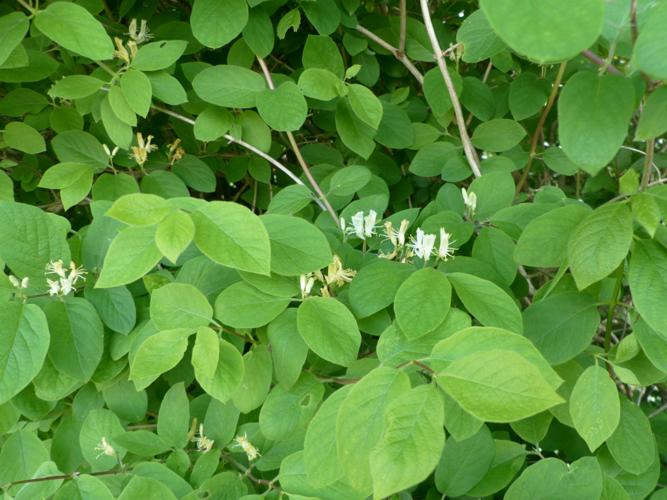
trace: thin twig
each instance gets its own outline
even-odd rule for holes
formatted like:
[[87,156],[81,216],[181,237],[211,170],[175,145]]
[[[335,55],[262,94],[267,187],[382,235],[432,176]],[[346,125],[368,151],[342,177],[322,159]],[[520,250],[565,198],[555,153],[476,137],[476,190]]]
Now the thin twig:
[[[252,145],[240,139],[238,139],[229,134],[225,134],[223,137],[231,143],[234,143],[252,152],[266,160],[288,176],[296,183],[303,186],[306,186],[304,182],[284,165],[269,155]],[[152,105],[151,108],[155,110],[166,114],[191,125],[195,125],[195,120],[160,106]],[[324,211],[326,208],[318,198],[314,197],[314,200]]]
[[400,0],[399,6],[400,14],[400,29],[399,40],[398,55],[403,56],[405,55],[406,34],[407,30],[407,17],[406,0]]
[[580,54],[595,64],[599,66],[604,68],[609,73],[622,76],[623,72],[614,66],[610,64],[602,58],[596,54],[589,50],[584,50]]
[[653,418],[655,417],[664,411],[667,410],[667,403],[665,403],[648,415],[648,418]]
[[447,67],[445,59],[434,29],[428,5],[428,0],[420,0],[421,8],[425,26],[430,39],[433,50],[451,100],[455,115],[463,148],[470,167],[476,178],[481,176],[477,154],[468,135],[460,103],[453,83]]
[[379,45],[393,54],[408,70],[417,80],[423,86],[424,77],[421,73],[407,56],[399,51],[400,50],[389,43],[369,30],[358,24],[355,29],[361,33],[372,41]]
[[[292,133],[288,131],[286,133],[292,149],[302,170],[312,187],[319,196],[321,201],[332,218],[337,227],[340,227],[340,221],[335,211],[319,185],[313,176],[307,163],[302,155],[299,147]],[[271,90],[275,90],[275,88],[271,74],[264,60],[258,56],[257,59],[261,68],[267,83]]]
[[642,191],[646,190],[650,182],[651,173],[653,161],[655,145],[655,139],[651,138],[646,141],[646,154],[644,160],[644,166],[640,190]]
[[[74,472],[69,474],[65,474],[48,476],[43,476],[29,479],[17,480],[2,486],[4,489],[8,489],[15,485],[33,483],[57,480],[66,480],[73,479],[80,476],[81,472]],[[92,476],[104,476],[128,473],[132,470],[125,468],[99,472],[90,472],[85,474]]]
[[521,191],[528,178],[536,152],[538,140],[544,126],[547,117],[555,101],[563,77],[567,62],[562,62],[557,73],[556,78],[553,83],[551,91],[544,109],[540,117],[537,125],[532,137],[530,147],[528,160],[521,177],[516,187],[516,195],[518,195]]

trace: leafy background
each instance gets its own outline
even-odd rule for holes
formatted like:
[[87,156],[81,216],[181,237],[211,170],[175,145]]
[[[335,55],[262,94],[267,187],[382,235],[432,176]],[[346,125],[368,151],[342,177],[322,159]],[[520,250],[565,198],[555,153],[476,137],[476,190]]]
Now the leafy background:
[[0,182],[0,481],[5,498],[162,498],[509,498],[616,499],[667,498],[662,462],[667,452],[667,231],[664,226],[667,113],[667,3],[655,0],[483,0],[477,1],[265,0],[89,0],[42,2],[18,0],[0,4],[0,66],[2,131]]

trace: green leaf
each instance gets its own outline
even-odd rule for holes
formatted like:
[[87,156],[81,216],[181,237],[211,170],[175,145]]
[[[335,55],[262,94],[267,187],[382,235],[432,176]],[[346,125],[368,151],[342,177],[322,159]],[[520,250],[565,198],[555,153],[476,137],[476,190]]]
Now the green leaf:
[[569,404],[571,416],[576,430],[586,442],[590,450],[594,451],[613,434],[620,421],[620,401],[616,385],[605,369],[597,366],[590,366],[579,377],[572,391]]
[[401,285],[398,289],[395,298],[394,309],[398,325],[407,338],[411,339],[420,337],[432,331],[444,321],[449,311],[451,299],[451,285],[443,273],[430,268],[425,268],[411,274]]
[[243,380],[244,374],[244,360],[238,350],[229,342],[220,339],[214,331],[207,327],[203,327],[198,330],[192,354],[192,364],[197,381],[206,392],[219,401],[224,403],[230,399]]
[[518,333],[523,332],[523,322],[520,311],[511,297],[499,287],[491,282],[470,274],[460,273],[451,273],[447,276],[457,295],[471,314],[483,325],[500,327]]
[[192,285],[183,283],[169,283],[152,292],[150,304],[150,314],[152,322],[161,330],[180,328],[195,329],[201,326],[206,326],[212,321],[213,309],[201,291]]
[[21,12],[13,12],[0,17],[0,40],[2,40],[0,47],[0,65],[3,65],[9,59],[11,54],[20,44],[29,29],[29,22],[27,17]]
[[631,198],[631,206],[634,220],[636,220],[646,231],[651,237],[654,237],[661,219],[661,212],[655,197],[648,193],[636,193]]
[[525,461],[526,452],[524,448],[521,444],[511,441],[495,439],[495,456],[488,472],[468,493],[472,496],[488,496],[505,488],[511,481],[519,470],[522,468]]
[[328,241],[324,235],[316,226],[301,218],[283,215],[265,215],[260,218],[265,227],[270,239],[271,255],[271,272],[286,276],[297,276],[319,270],[332,262],[332,256]]
[[283,312],[290,302],[290,298],[273,296],[265,293],[245,282],[236,282],[221,292],[215,302],[215,316],[224,324],[236,328],[255,328],[266,325]]
[[85,8],[77,4],[59,1],[49,4],[46,9],[37,11],[34,20],[35,26],[46,36],[64,48],[78,54],[93,60],[103,60],[112,59],[114,49],[113,44],[103,25]]
[[365,124],[374,129],[378,128],[382,119],[383,113],[383,109],[382,104],[378,98],[374,95],[372,91],[363,85],[355,84],[350,84],[346,87],[348,92],[347,96],[351,108],[355,115]]
[[[344,63],[337,45],[330,37],[319,35],[308,35],[303,51],[302,60],[304,69],[317,68],[328,70],[340,79],[344,78]],[[337,10],[334,6],[329,15]]]
[[335,117],[336,130],[345,146],[365,159],[369,158],[375,148],[375,143],[373,139],[375,132],[373,129],[357,118],[347,100],[342,99],[338,101]]
[[0,345],[0,404],[5,403],[27,386],[40,371],[45,360],[50,341],[49,329],[45,315],[39,307],[33,304],[23,304],[15,302],[5,302],[0,309],[0,335],[3,339]]
[[136,321],[136,308],[133,297],[129,290],[125,287],[121,287],[105,289],[97,289],[87,286],[84,291],[85,297],[95,308],[104,324],[111,329],[122,334],[126,335],[131,332],[135,325]]
[[108,164],[108,157],[102,145],[96,137],[87,132],[76,130],[70,130],[59,134],[53,138],[51,145],[58,159],[62,162],[73,162],[86,164],[98,169],[106,168]]
[[185,90],[179,80],[174,77],[165,71],[159,71],[155,72],[151,72],[147,74],[151,84],[153,97],[160,100],[169,105],[179,105],[188,102],[188,97]]
[[558,103],[558,133],[563,150],[572,161],[593,176],[613,159],[626,138],[630,119],[635,109],[633,84],[630,80],[618,76],[610,75],[599,76],[592,72],[580,71],[569,79],[562,90]]
[[299,8],[294,8],[282,16],[278,23],[276,31],[279,39],[284,39],[286,35],[288,30],[291,29],[295,32],[299,29],[301,18],[300,12]]
[[320,0],[317,2],[307,2],[301,5],[302,8],[308,19],[321,35],[328,35],[333,33],[338,26],[341,20],[341,14],[339,9],[334,0]]
[[604,205],[590,213],[575,229],[570,237],[568,245],[568,262],[577,287],[581,290],[609,275],[623,262],[630,248],[633,234],[631,211],[625,203],[613,203]]
[[418,150],[410,164],[409,169],[413,174],[423,177],[431,177],[440,175],[442,171],[443,167],[447,160],[455,156],[456,152],[456,148],[453,144],[445,142],[436,142],[426,145]]
[[589,207],[583,204],[571,204],[548,212],[535,218],[526,226],[518,240],[514,253],[514,258],[517,263],[533,267],[559,267],[567,260],[567,248],[570,235],[581,222],[591,211]]
[[86,75],[69,75],[55,82],[49,91],[50,96],[69,100],[80,99],[92,95],[101,89],[105,82],[97,78]]
[[667,338],[667,312],[663,306],[667,297],[667,281],[664,273],[667,268],[667,254],[662,246],[650,240],[638,240],[633,249],[630,261],[628,280],[633,299],[633,303],[645,322],[652,328]]
[[187,41],[179,40],[164,41],[156,42],[141,45],[131,64],[132,68],[142,71],[155,71],[167,68],[176,62],[183,54],[188,43]]
[[349,196],[360,190],[370,182],[372,174],[368,168],[358,165],[351,165],[336,171],[330,179],[329,188],[329,192],[336,196]]
[[485,173],[481,177],[477,178],[470,184],[469,191],[475,193],[477,197],[477,208],[474,216],[478,219],[483,219],[488,218],[496,214],[501,209],[511,206],[514,196],[515,187],[513,178],[508,172],[498,171]]
[[299,333],[310,349],[323,359],[342,366],[348,366],[356,359],[361,342],[361,336],[355,319],[351,312],[340,302],[333,298],[315,297],[309,297],[300,304],[297,314],[297,324]]
[[552,369],[549,363],[527,337],[504,330],[492,327],[475,327],[466,328],[449,335],[434,346],[429,361],[430,366],[437,372],[445,369],[453,362],[470,355],[493,350],[511,351],[519,355],[538,369],[542,377],[553,389],[557,389],[563,382],[557,372]]
[[508,489],[505,496],[506,500],[522,500],[530,498],[551,498],[559,500],[588,500],[594,498],[599,498],[602,492],[602,484],[603,474],[595,457],[584,457],[569,464],[555,458],[548,458],[541,460],[526,468],[518,479]]
[[470,354],[454,361],[443,371],[438,374],[438,383],[467,411],[481,420],[492,422],[509,422],[525,418],[557,405],[563,401],[543,377],[537,367],[515,352],[506,350],[493,349],[483,352]]
[[129,149],[132,142],[132,126],[120,119],[113,110],[111,105],[108,93],[103,99],[100,106],[100,112],[104,129],[107,134],[113,143],[120,148],[125,149]]
[[46,304],[45,311],[51,334],[51,343],[49,349],[49,358],[58,370],[78,380],[87,381],[91,378],[101,360],[104,349],[104,332],[103,325],[95,309],[87,300],[76,297],[68,297],[63,301],[54,301]]
[[664,60],[665,52],[665,44],[663,27],[667,21],[667,9],[662,3],[657,3],[649,12],[645,17],[645,21],[642,25],[641,29],[635,43],[632,58],[632,62],[633,66],[642,71],[651,77],[658,80],[667,80],[667,65]]
[[338,459],[343,468],[346,478],[350,485],[368,496],[373,490],[370,461],[374,448],[382,442],[384,427],[384,416],[391,402],[410,391],[409,377],[402,371],[387,367],[380,366],[370,372],[354,385],[341,405],[336,421],[336,442]]
[[[439,68],[433,68],[424,74],[424,78],[423,89],[426,100],[434,116],[439,123],[446,126],[451,120],[452,103]],[[459,74],[450,68],[450,76],[457,95],[459,98],[463,90],[463,80]]]
[[590,344],[597,331],[600,321],[600,316],[595,302],[590,295],[572,291],[549,296],[545,299],[533,302],[523,313],[523,322],[525,326],[524,335],[531,340],[550,363],[554,365],[563,363],[573,358],[585,350]]
[[271,128],[278,131],[295,131],[301,128],[306,119],[308,111],[308,107],[306,101],[299,88],[295,83],[289,81],[282,84],[273,90],[269,89],[265,90],[257,95],[256,102],[258,111],[260,115]]
[[119,82],[122,93],[130,109],[137,114],[145,118],[149,112],[152,101],[152,88],[150,79],[142,72],[130,67],[121,77]]
[[93,174],[93,170],[89,165],[72,162],[61,162],[47,169],[40,180],[38,186],[50,189],[64,189],[73,185],[83,177],[88,178],[92,181]]
[[[86,413],[80,431],[78,438],[80,448],[84,459],[90,466],[93,472],[105,471],[117,467],[119,458],[122,460],[126,453],[125,449],[117,445],[113,441],[113,436],[117,434],[122,434],[125,430],[122,426],[116,414],[109,410],[95,407]],[[100,445],[103,437],[113,447],[116,452],[116,456],[102,455],[95,448]]]
[[182,359],[188,344],[188,338],[192,333],[192,329],[186,328],[177,328],[157,332],[146,339],[139,345],[133,358],[130,363],[130,380],[141,381],[148,379],[153,379],[177,365]]
[[297,324],[297,308],[289,308],[268,324],[267,335],[270,345],[275,377],[278,383],[287,388],[291,387],[299,377],[307,357],[308,347],[299,334]]
[[35,473],[43,463],[49,460],[49,454],[43,442],[37,437],[36,432],[32,432],[24,428],[12,433],[4,442],[0,454],[0,463],[4,464],[0,472],[0,481],[5,485],[15,481],[33,477]]
[[635,134],[635,140],[645,140],[655,138],[663,134],[667,131],[667,87],[658,87],[649,95],[644,105],[637,127]]
[[158,223],[164,219],[167,215],[174,211],[173,207],[164,199],[156,195],[140,193],[132,193],[121,197],[117,200],[114,203],[104,215],[115,219],[132,226],[150,226]]
[[188,214],[180,210],[173,212],[157,225],[155,237],[156,244],[161,253],[174,263],[176,263],[179,257],[187,248],[194,238],[195,228],[191,218]]
[[327,69],[321,68],[308,68],[303,71],[299,77],[298,85],[305,96],[324,101],[328,101],[340,96],[343,92],[343,86],[339,77]]
[[198,96],[206,102],[219,106],[226,107],[247,108],[254,107],[258,95],[267,88],[264,78],[260,74],[245,68],[229,65],[217,65],[205,69],[196,75],[192,83],[194,89]]
[[247,208],[234,203],[217,201],[211,202],[194,212],[191,216],[195,225],[195,244],[204,254],[217,263],[238,269],[265,275],[270,275],[271,250],[268,233],[262,221]]
[[22,122],[10,122],[5,127],[3,135],[4,140],[7,146],[22,152],[30,154],[36,154],[46,151],[46,145],[44,139],[40,133],[32,127]]
[[452,497],[459,497],[465,494],[483,478],[489,470],[494,459],[496,451],[496,447],[490,431],[487,426],[482,426],[476,434],[464,440],[457,440],[451,435],[447,440],[435,474],[435,481],[438,491]]
[[514,119],[520,121],[535,115],[539,112],[546,103],[549,93],[549,86],[545,84],[545,80],[540,80],[535,73],[525,72],[517,76],[512,82],[510,86],[509,101],[509,106]]
[[131,283],[148,273],[159,261],[162,256],[155,242],[155,228],[151,226],[127,227],[118,233],[111,243],[106,254],[100,275],[95,285],[96,288],[110,288]]
[[63,487],[58,490],[54,498],[57,500],[65,500],[68,498],[79,498],[83,500],[114,500],[114,497],[109,490],[105,483],[96,477],[86,474],[82,474],[65,483]]
[[109,106],[118,119],[124,123],[132,127],[136,127],[137,123],[136,115],[129,105],[120,87],[115,85],[109,89],[108,96]]
[[443,427],[443,405],[436,388],[432,385],[421,385],[393,399],[387,406],[384,416],[384,433],[381,440],[371,454],[370,460],[374,497],[381,498],[399,492],[425,480],[436,466],[445,443],[445,437]]
[[456,42],[463,44],[463,54],[462,58],[464,62],[471,63],[480,62],[504,50],[506,46],[493,31],[482,10],[476,10],[466,17],[458,30],[456,34]]
[[199,140],[207,142],[216,140],[226,134],[231,128],[234,122],[233,116],[228,110],[212,106],[207,106],[197,117],[194,126],[194,135]]
[[556,62],[570,59],[593,44],[601,33],[605,6],[604,0],[592,0],[588,2],[580,2],[576,0],[551,0],[547,1],[521,0],[517,2],[510,0],[480,0],[480,6],[496,34],[515,51],[539,63]]
[[646,356],[656,368],[663,372],[667,372],[667,339],[656,331],[649,327],[644,320],[639,320],[633,324],[633,331],[642,350]]
[[194,37],[205,46],[216,49],[226,45],[240,34],[248,22],[249,14],[248,6],[245,0],[229,0],[223,3],[216,0],[195,0],[190,19],[190,23]]
[[176,497],[168,487],[158,480],[149,477],[145,477],[134,475],[118,497],[118,500],[132,500],[140,498],[144,500],[176,500]]
[[[270,390],[272,379],[272,363],[271,356],[267,348],[263,345],[256,345],[255,347],[244,354],[242,359],[244,368],[242,372],[243,377],[240,384],[236,390],[232,395],[232,399],[234,406],[243,413],[247,413],[261,406]],[[229,347],[233,347],[230,343]]]
[[169,450],[170,446],[162,440],[159,436],[152,432],[145,430],[135,430],[119,434],[114,436],[114,441],[126,449],[131,453],[145,457],[152,457],[164,453]]
[[259,57],[267,57],[272,51],[274,47],[275,37],[273,24],[268,14],[263,9],[252,9],[250,13],[249,19],[243,31],[243,39],[251,50]]
[[168,444],[176,448],[182,448],[186,446],[188,442],[188,432],[190,424],[189,402],[183,382],[179,382],[171,386],[166,392],[162,398],[159,410],[157,422],[157,432],[159,437]]
[[509,150],[518,144],[527,135],[522,126],[513,120],[505,119],[494,119],[480,124],[476,127],[471,139],[474,146],[480,149],[495,152],[501,152]]
[[646,471],[656,460],[656,440],[649,421],[642,410],[623,396],[620,407],[620,421],[616,429],[607,441],[607,446],[614,460],[625,470],[633,474],[640,474]]

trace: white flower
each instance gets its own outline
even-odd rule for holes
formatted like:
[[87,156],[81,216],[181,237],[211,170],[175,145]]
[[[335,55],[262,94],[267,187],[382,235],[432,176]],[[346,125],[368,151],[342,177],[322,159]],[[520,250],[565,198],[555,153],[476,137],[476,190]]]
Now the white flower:
[[344,285],[347,282],[351,282],[356,274],[356,271],[349,269],[344,269],[342,262],[338,256],[334,254],[333,258],[333,262],[328,266],[327,273],[325,280],[327,285],[335,284],[340,287]]
[[119,149],[117,145],[112,151],[106,144],[102,144],[104,150],[110,161],[115,157]]
[[209,452],[213,448],[214,441],[204,435],[204,428],[203,424],[200,424],[199,429],[198,435],[193,440],[196,444],[198,451],[205,453]]
[[469,214],[473,215],[476,209],[477,201],[477,195],[473,192],[468,193],[465,188],[461,188],[461,193],[463,198],[464,204]]
[[363,231],[365,237],[371,237],[374,235],[377,216],[377,214],[374,210],[370,210],[368,215],[364,219],[364,227]]
[[403,219],[401,222],[398,232],[396,233],[396,237],[398,241],[399,246],[403,246],[405,243],[405,238],[406,232],[410,223],[409,220]]
[[136,44],[140,44],[147,40],[151,39],[153,37],[150,33],[147,25],[147,21],[142,19],[140,25],[140,29],[137,33],[137,19],[132,19],[129,26],[129,30],[128,34],[132,40],[136,42]]
[[315,278],[311,272],[307,275],[300,275],[300,286],[301,294],[303,299],[310,295],[315,282]]
[[344,220],[341,219],[343,231],[347,234],[354,235],[362,240],[371,237],[375,234],[375,228],[377,220],[377,212],[371,209],[366,217],[363,211],[360,211],[354,214],[351,218],[352,228],[345,228]]
[[112,457],[116,455],[116,451],[108,442],[105,436],[102,436],[100,443],[93,449],[100,452],[97,457],[98,460],[103,455]]
[[364,215],[363,211],[359,211],[353,215],[351,219],[352,227],[350,230],[351,234],[355,234],[359,238],[363,240],[365,239],[364,230]]
[[49,291],[48,292],[50,296],[60,295],[60,284],[58,280],[52,280],[47,278],[47,283],[49,287]]
[[70,272],[69,279],[73,285],[78,282],[77,281],[81,280],[85,280],[85,275],[87,274],[85,270],[82,266],[77,267],[72,260],[70,263]]
[[61,259],[55,261],[51,261],[47,264],[46,269],[46,274],[55,274],[62,278],[66,278],[66,272]]
[[410,247],[415,255],[425,261],[428,261],[434,249],[436,239],[436,235],[426,233],[420,228],[416,230],[416,235],[411,242]]
[[21,288],[23,289],[27,289],[29,285],[29,279],[30,278],[26,277],[21,280]]
[[252,445],[248,440],[246,435],[242,436],[236,436],[234,440],[236,446],[241,447],[246,454],[249,461],[254,461],[257,457],[261,456],[257,448]]
[[68,277],[69,278],[62,278],[58,281],[60,281],[60,287],[62,295],[67,295],[74,290],[73,284],[72,280]]
[[453,255],[453,251],[450,247],[450,241],[451,235],[446,232],[444,228],[440,228],[440,241],[438,249],[438,258],[446,261],[449,257]]
[[49,262],[46,267],[46,275],[53,274],[58,276],[58,280],[52,280],[48,278],[46,280],[49,287],[49,296],[65,296],[76,290],[75,284],[79,281],[85,281],[86,272],[83,267],[77,267],[74,262],[70,262],[69,269],[64,267],[62,260],[58,260]]

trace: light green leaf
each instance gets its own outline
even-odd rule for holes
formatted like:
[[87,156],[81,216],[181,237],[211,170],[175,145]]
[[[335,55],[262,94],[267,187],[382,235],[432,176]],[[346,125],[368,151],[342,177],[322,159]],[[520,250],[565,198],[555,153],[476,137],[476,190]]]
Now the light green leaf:
[[466,17],[457,32],[456,37],[457,42],[463,44],[463,61],[469,63],[474,63],[482,61],[500,52],[505,49],[505,45],[493,31],[482,10],[476,10]]
[[132,142],[132,126],[120,119],[113,110],[110,101],[108,93],[103,99],[100,106],[100,113],[105,131],[113,143],[120,148],[128,150]]
[[[319,35],[308,35],[303,51],[302,60],[304,69],[316,68],[325,69],[336,75],[341,80],[344,76],[344,63],[337,45],[330,37]],[[328,15],[332,15],[337,10],[334,5]]]
[[161,253],[174,263],[176,263],[179,257],[187,248],[194,238],[195,228],[191,218],[188,214],[180,210],[177,210],[168,215],[165,219],[158,223],[156,230],[155,238],[156,244]]
[[635,134],[635,140],[645,140],[658,137],[667,131],[667,87],[662,86],[655,89],[648,97],[644,105],[637,127]]
[[275,40],[275,35],[272,21],[267,12],[261,9],[254,9],[250,11],[249,19],[243,31],[243,39],[250,49],[259,57],[267,57],[273,51]]
[[0,404],[5,403],[27,386],[40,371],[45,360],[49,344],[49,329],[45,315],[39,307],[33,304],[23,304],[15,302],[6,302],[0,308],[0,335],[3,340],[0,344]]
[[48,5],[46,9],[37,11],[34,20],[35,26],[46,36],[66,49],[93,60],[106,60],[112,58],[114,49],[113,44],[103,25],[85,8],[77,4],[69,2],[58,1]]
[[410,391],[409,377],[402,371],[380,366],[369,373],[354,385],[341,405],[336,421],[336,443],[339,462],[342,466],[349,484],[367,496],[373,491],[373,483],[371,473],[370,458],[375,447],[382,442],[385,412],[393,400]]
[[299,8],[294,8],[282,16],[278,23],[276,30],[278,38],[284,39],[286,35],[288,30],[292,29],[295,33],[299,28],[301,20],[301,16]]
[[665,62],[665,52],[664,27],[667,22],[667,7],[661,3],[656,3],[654,7],[644,16],[646,20],[643,24],[635,43],[632,58],[632,64],[637,68],[653,78],[659,80],[667,80],[667,65]]
[[545,380],[537,367],[515,352],[506,350],[494,349],[468,355],[454,361],[443,371],[438,374],[438,383],[467,411],[481,420],[492,422],[509,422],[522,419],[550,408],[564,401]]
[[194,37],[205,46],[216,49],[225,45],[238,36],[247,24],[249,16],[248,6],[245,0],[229,0],[222,2],[215,0],[195,0],[190,19],[190,23]]
[[297,276],[321,269],[331,263],[333,259],[328,241],[324,235],[316,226],[301,218],[283,215],[265,215],[260,218],[265,227],[270,239],[271,255],[271,272],[286,276]]
[[[439,68],[433,68],[424,74],[424,81],[423,85],[424,95],[429,106],[434,116],[439,123],[446,126],[451,120],[452,103]],[[463,81],[460,75],[451,68],[449,70],[453,85],[457,96],[460,97],[463,90]]]
[[256,99],[256,103],[259,114],[272,129],[279,131],[295,131],[301,128],[306,119],[308,108],[306,101],[297,85],[288,80],[273,90],[269,89],[265,90],[257,95]]
[[179,80],[174,77],[165,71],[149,72],[147,75],[150,81],[152,90],[153,97],[160,100],[169,105],[179,105],[188,102],[188,97],[185,90]]
[[176,62],[184,52],[189,42],[181,40],[170,40],[166,41],[155,42],[141,45],[136,55],[132,60],[132,68],[142,71],[155,71],[167,68]]
[[499,287],[491,282],[470,274],[460,273],[451,273],[447,276],[457,295],[471,314],[485,326],[494,326],[506,329],[516,333],[523,333],[523,322],[519,309],[511,297]]
[[[122,434],[125,430],[122,426],[116,414],[109,410],[96,407],[88,411],[83,420],[78,438],[80,448],[84,459],[90,466],[93,472],[105,471],[117,467],[119,456],[121,460],[127,454],[125,449],[114,443],[113,436],[117,434]],[[99,450],[94,449],[100,445],[103,437],[113,447],[116,452],[116,456],[100,455]]]
[[118,500],[133,500],[141,498],[143,500],[176,500],[176,496],[172,492],[166,485],[156,479],[134,475],[118,497]]
[[475,218],[480,219],[488,218],[496,214],[499,210],[511,206],[514,196],[515,186],[513,178],[510,173],[502,171],[491,171],[473,180],[468,191],[476,194],[477,198],[477,207],[475,213]]
[[378,128],[382,119],[383,113],[383,109],[382,104],[372,91],[363,85],[355,84],[349,84],[347,87],[349,103],[352,110],[357,117],[368,126],[374,129]]
[[607,446],[614,460],[625,470],[633,474],[640,474],[646,471],[656,460],[656,441],[649,420],[642,410],[631,401],[624,397],[621,399],[620,414],[620,421],[616,429],[607,441]]
[[151,226],[127,227],[119,232],[110,245],[106,254],[100,275],[95,285],[96,288],[110,288],[131,283],[148,273],[159,261],[162,256],[155,242],[155,227]]
[[327,69],[319,68],[308,68],[303,71],[299,77],[298,85],[305,96],[324,101],[328,101],[333,99],[342,95],[343,87],[342,83],[339,77]]
[[634,220],[636,220],[646,231],[651,237],[654,237],[659,224],[662,218],[658,204],[655,197],[649,193],[636,193],[631,198],[631,206]]
[[230,343],[221,339],[211,328],[203,327],[198,330],[192,354],[192,363],[197,381],[208,394],[223,403],[229,400],[241,383],[244,377],[244,360],[239,351]]
[[595,72],[580,71],[569,79],[562,90],[558,103],[558,134],[563,150],[572,161],[587,172],[594,175],[614,158],[618,150],[625,140],[628,132],[628,124],[635,109],[634,88],[631,80],[611,75],[598,76]]
[[197,117],[194,126],[194,131],[195,137],[199,140],[207,142],[216,140],[226,134],[230,129],[234,122],[233,116],[228,110],[212,106],[207,106]]
[[[145,388],[148,384],[144,380],[153,379],[177,365],[182,359],[188,344],[188,338],[192,333],[192,329],[186,328],[173,329],[160,331],[152,335],[142,342],[137,349],[135,354],[130,363],[130,380],[141,381]],[[136,387],[140,389],[144,387]]]
[[132,226],[150,226],[158,223],[164,219],[168,214],[174,211],[173,207],[164,199],[156,195],[141,193],[133,193],[121,197],[106,211],[105,215]]
[[361,341],[361,336],[355,319],[351,312],[340,302],[332,298],[316,297],[309,297],[298,307],[297,321],[298,331],[311,350],[327,361],[344,366],[348,366],[356,359]]
[[243,378],[237,389],[232,395],[233,405],[245,414],[259,407],[264,401],[271,387],[272,377],[272,362],[270,354],[266,346],[262,345],[257,345],[243,356]]
[[49,358],[58,370],[78,380],[87,381],[91,378],[101,360],[104,349],[104,332],[103,325],[94,307],[86,300],[76,297],[68,297],[63,301],[54,301],[47,304],[45,310],[51,336],[51,342],[49,350]]
[[373,139],[376,131],[357,118],[347,100],[341,99],[338,103],[335,116],[336,129],[344,145],[365,159],[369,158],[375,148],[375,143]]
[[47,169],[44,173],[37,186],[50,189],[64,189],[73,185],[83,177],[92,181],[93,170],[89,165],[72,162],[61,162]]
[[157,422],[157,433],[160,438],[170,445],[176,448],[182,448],[186,446],[188,441],[188,432],[190,424],[189,402],[183,382],[179,382],[171,386],[164,395],[160,405]]
[[128,103],[119,85],[114,85],[109,88],[108,97],[109,105],[112,111],[120,121],[132,127],[136,127],[137,123],[136,115]]
[[217,201],[209,203],[195,212],[191,216],[195,224],[196,230],[194,240],[197,246],[204,254],[217,263],[238,269],[268,276],[271,268],[271,251],[268,233],[262,221],[247,208],[234,203]]
[[519,470],[521,470],[525,462],[526,452],[523,445],[512,441],[495,439],[495,456],[490,468],[486,475],[468,493],[470,496],[477,497],[489,496],[504,489],[512,480]]
[[432,331],[444,321],[449,311],[451,299],[451,286],[444,274],[431,268],[425,268],[411,274],[399,287],[395,298],[394,309],[398,325],[407,338],[411,339],[420,337]]
[[152,89],[151,82],[147,76],[142,72],[130,67],[121,77],[119,82],[122,93],[127,103],[131,110],[142,117],[146,117],[150,109],[152,101]]
[[628,280],[633,299],[633,303],[645,322],[653,329],[660,333],[663,337],[667,338],[667,310],[663,307],[667,298],[667,281],[665,272],[667,272],[667,253],[663,247],[650,240],[638,240],[633,249],[630,261]]
[[196,75],[192,83],[194,89],[198,96],[206,102],[219,106],[226,107],[247,108],[254,107],[258,95],[267,88],[264,78],[260,74],[245,68],[229,65],[217,65],[205,69]]
[[418,150],[410,164],[409,169],[413,174],[423,177],[432,177],[440,175],[447,160],[456,156],[456,147],[452,144],[445,142],[435,142],[426,145]]
[[471,139],[474,146],[480,149],[495,152],[502,152],[514,148],[526,136],[526,132],[522,126],[515,121],[507,119],[493,119],[482,123],[475,128]]
[[224,324],[236,328],[255,328],[266,325],[282,313],[292,300],[287,297],[278,297],[264,293],[251,285],[242,281],[231,285],[220,293],[215,302],[215,317]]
[[40,133],[32,127],[22,122],[10,122],[5,127],[3,135],[4,140],[7,146],[22,152],[30,154],[36,154],[46,151],[46,145],[44,139]]
[[590,450],[594,451],[613,434],[620,421],[620,401],[616,385],[605,369],[597,366],[590,366],[579,377],[572,391],[569,402],[570,412],[576,430],[585,440]]
[[382,438],[370,456],[370,464],[373,481],[374,498],[382,498],[401,491],[421,482],[427,478],[436,466],[445,443],[443,424],[444,415],[442,401],[434,385],[421,385],[395,398],[388,404],[384,414],[384,432]]
[[372,174],[368,168],[358,165],[350,165],[335,172],[330,181],[329,188],[330,193],[336,196],[349,196],[360,190],[370,182]]
[[514,119],[520,121],[535,115],[539,112],[546,103],[550,90],[544,79],[540,80],[536,73],[524,72],[517,76],[512,82],[510,86],[509,101],[509,106]]
[[0,40],[2,40],[0,47],[0,65],[3,65],[10,57],[12,53],[20,44],[27,32],[29,27],[29,22],[27,17],[21,12],[13,12],[0,17]]
[[94,77],[86,75],[69,75],[55,82],[49,91],[50,96],[73,100],[90,96],[102,88],[104,81]]
[[0,452],[0,463],[4,464],[0,471],[0,482],[6,484],[28,478],[31,478],[43,463],[49,460],[49,454],[43,442],[37,437],[36,432],[32,432],[24,428],[11,433],[4,443]]
[[150,303],[150,313],[151,319],[158,329],[162,330],[180,328],[195,329],[199,327],[208,325],[212,320],[213,309],[201,291],[192,285],[184,283],[169,283],[153,291]]
[[585,350],[590,344],[597,331],[600,321],[600,316],[595,302],[590,295],[572,291],[548,296],[547,298],[532,303],[523,313],[523,322],[525,326],[524,335],[531,340],[549,362],[554,365],[563,363],[573,358]]
[[601,32],[605,5],[603,0],[594,0],[583,2],[576,0],[522,0],[518,1],[506,0],[480,0],[480,6],[497,35],[515,51],[539,63],[556,62],[571,59],[596,41]]
[[299,334],[297,324],[297,309],[289,308],[268,324],[267,334],[270,345],[275,377],[280,384],[287,388],[291,387],[299,377],[307,357],[308,347]]
[[613,203],[602,206],[591,213],[577,226],[570,237],[568,245],[568,262],[577,287],[581,290],[609,275],[620,265],[625,258],[630,248],[633,233],[631,212],[627,205],[622,203]]

